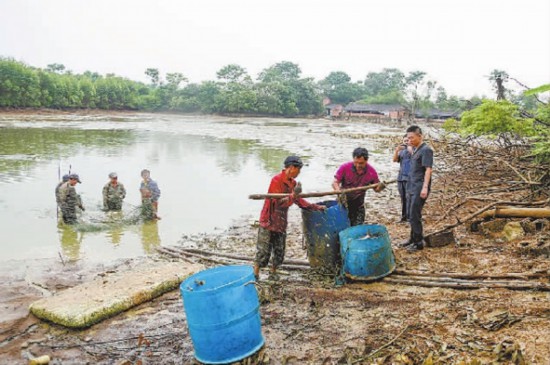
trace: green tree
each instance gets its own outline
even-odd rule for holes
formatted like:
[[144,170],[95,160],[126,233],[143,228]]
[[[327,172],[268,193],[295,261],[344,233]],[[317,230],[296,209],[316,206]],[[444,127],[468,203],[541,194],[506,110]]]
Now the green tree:
[[280,82],[298,80],[301,74],[301,69],[297,64],[287,61],[283,61],[263,70],[258,76],[258,80],[265,83],[270,82],[278,81]]
[[64,72],[65,70],[65,66],[62,64],[56,63],[52,63],[54,64],[48,64],[46,68],[46,71],[54,73],[58,73],[60,74]]
[[510,102],[505,100],[496,101],[488,100],[484,100],[482,104],[471,110],[462,113],[459,125],[460,134],[467,135],[486,136],[493,137],[503,133],[512,134],[522,136],[530,136],[534,134],[533,123],[533,119],[526,119],[521,117],[518,107]]
[[363,84],[366,98],[378,96],[391,93],[395,95],[397,91],[403,93],[406,85],[406,81],[405,74],[397,68],[385,68],[380,72],[369,72]]
[[360,99],[363,93],[362,85],[355,83],[351,83],[351,78],[345,72],[339,71],[331,72],[329,75],[319,82],[319,86],[321,89],[323,94],[329,98],[332,103],[346,104],[352,101]]
[[158,86],[160,82],[160,74],[158,69],[156,68],[147,68],[145,72],[146,75],[150,78],[151,82],[154,87]]
[[227,83],[231,82],[242,83],[246,81],[250,81],[250,77],[247,72],[246,69],[236,64],[230,64],[225,66],[216,73],[217,79],[223,82],[227,82]]

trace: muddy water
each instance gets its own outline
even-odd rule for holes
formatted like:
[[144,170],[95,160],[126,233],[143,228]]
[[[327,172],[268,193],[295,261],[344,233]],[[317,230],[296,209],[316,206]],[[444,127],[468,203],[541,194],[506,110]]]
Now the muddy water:
[[[306,165],[298,179],[302,182],[305,192],[329,190],[335,170],[341,163],[350,159],[353,148],[364,145],[371,153],[371,162],[384,180],[396,176],[397,166],[391,163],[391,150],[378,142],[381,135],[396,135],[401,130],[362,123],[336,122],[321,120],[254,118],[235,118],[118,113],[114,114],[0,114],[0,215],[1,229],[0,260],[57,257],[61,255],[64,260],[106,261],[118,258],[133,257],[153,252],[156,246],[176,244],[183,235],[212,232],[227,228],[236,219],[257,219],[262,202],[246,199],[249,194],[266,192],[271,176],[281,170],[281,161],[289,154],[297,154],[304,157]],[[58,223],[54,192],[59,176],[69,172],[79,173],[82,183],[76,185],[86,209],[80,218],[83,223],[71,228]],[[135,216],[139,202],[140,170],[148,168],[162,191],[159,208],[160,222],[121,224]],[[107,174],[115,170],[127,191],[122,217],[101,212],[103,185],[108,182]]]

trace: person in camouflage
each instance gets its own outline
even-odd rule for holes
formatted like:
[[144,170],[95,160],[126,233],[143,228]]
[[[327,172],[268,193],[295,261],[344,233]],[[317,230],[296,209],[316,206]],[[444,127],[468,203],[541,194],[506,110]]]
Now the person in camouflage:
[[124,199],[126,195],[126,191],[124,185],[118,182],[118,178],[117,173],[113,172],[109,174],[110,181],[103,187],[103,209],[106,211],[120,211],[122,208],[123,199]]
[[71,174],[68,181],[62,184],[59,190],[60,207],[61,207],[62,216],[64,223],[69,224],[75,224],[77,220],[76,209],[78,207],[83,211],[85,210],[82,204],[80,196],[76,192],[75,185],[81,182],[77,174]]
[[58,207],[60,207],[61,203],[60,196],[60,190],[61,186],[69,180],[69,174],[65,174],[62,178],[62,181],[58,183],[55,189],[56,202]]
[[142,181],[140,185],[140,191],[142,199],[142,215],[145,220],[161,219],[158,215],[158,200],[160,197],[161,192],[156,182],[150,178],[150,171],[144,168],[141,172]]

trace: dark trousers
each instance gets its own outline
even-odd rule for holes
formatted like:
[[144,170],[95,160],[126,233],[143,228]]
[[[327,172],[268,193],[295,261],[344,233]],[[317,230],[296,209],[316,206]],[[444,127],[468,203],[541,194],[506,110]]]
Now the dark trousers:
[[363,199],[358,199],[354,200],[347,200],[348,210],[348,215],[350,222],[350,226],[355,226],[364,224],[365,220],[365,210],[364,203]]
[[401,199],[402,210],[401,215],[401,219],[408,219],[407,202],[407,194],[406,189],[407,181],[398,181],[397,183],[398,191],[400,195]]
[[420,196],[420,192],[416,193],[409,193],[407,196],[408,213],[409,221],[411,229],[411,235],[410,237],[413,242],[419,242],[423,240],[422,212],[423,207],[425,203],[426,199],[422,199]]

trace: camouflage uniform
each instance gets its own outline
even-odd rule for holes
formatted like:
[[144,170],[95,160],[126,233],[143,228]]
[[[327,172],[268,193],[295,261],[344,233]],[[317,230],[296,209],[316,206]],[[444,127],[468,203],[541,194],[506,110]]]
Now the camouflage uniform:
[[122,208],[123,199],[125,198],[126,192],[123,184],[119,183],[116,186],[109,182],[103,187],[103,206],[105,210],[112,211],[120,211]]
[[59,182],[55,189],[56,202],[58,207],[60,207],[61,203],[60,189],[61,187],[65,182],[63,181],[61,182]]
[[73,224],[77,222],[76,208],[77,206],[82,207],[82,203],[80,197],[76,192],[76,188],[69,183],[71,182],[64,182],[60,187],[58,191],[58,198],[59,198],[63,221],[67,224]]

